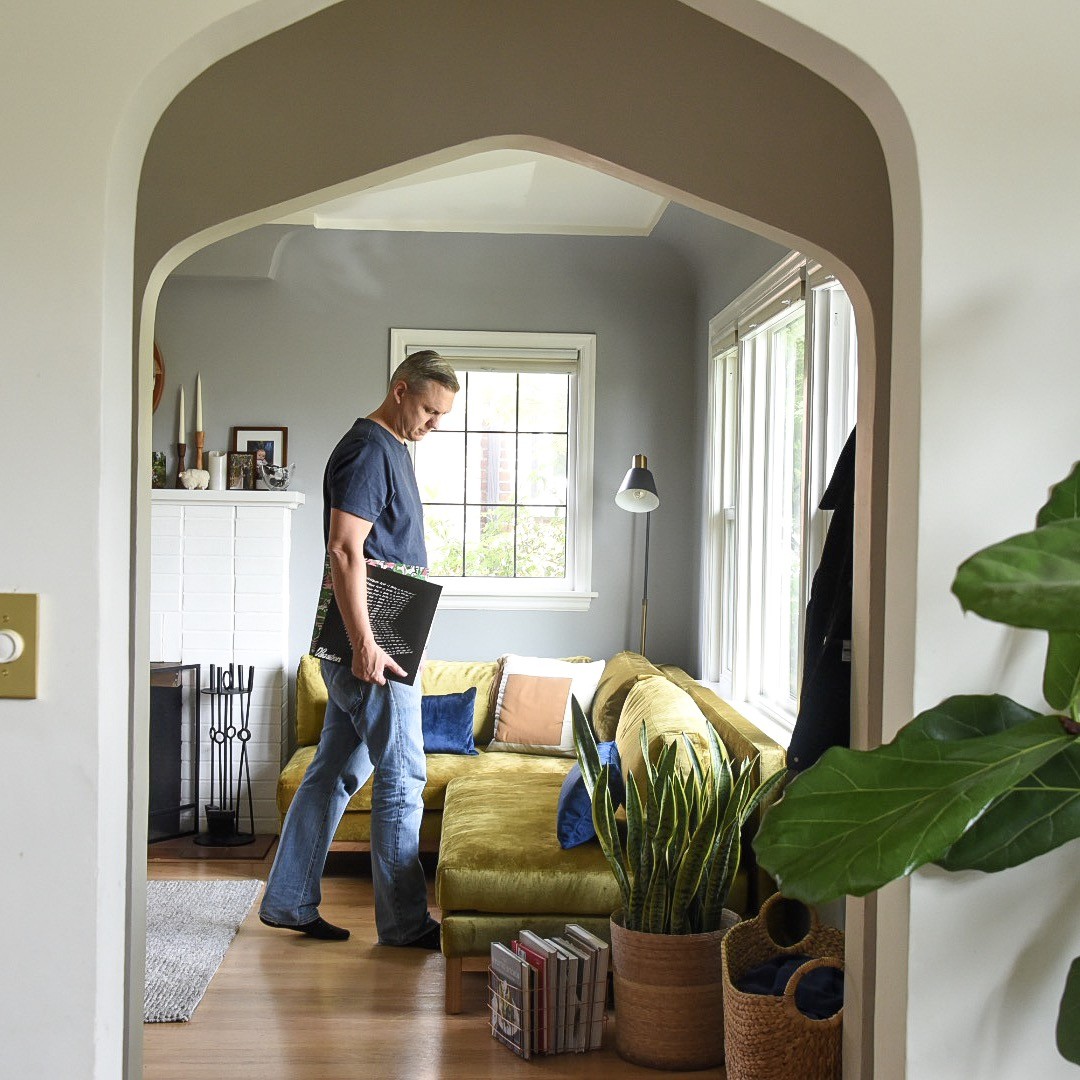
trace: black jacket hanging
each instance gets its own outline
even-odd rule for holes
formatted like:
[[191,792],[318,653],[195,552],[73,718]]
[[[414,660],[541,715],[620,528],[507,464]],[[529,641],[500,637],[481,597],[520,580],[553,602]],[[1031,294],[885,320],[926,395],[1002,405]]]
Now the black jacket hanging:
[[814,576],[806,612],[802,684],[798,717],[787,756],[789,770],[800,771],[810,767],[830,745],[849,745],[850,731],[853,546],[855,471],[855,430],[851,431],[818,508],[833,511],[819,566]]

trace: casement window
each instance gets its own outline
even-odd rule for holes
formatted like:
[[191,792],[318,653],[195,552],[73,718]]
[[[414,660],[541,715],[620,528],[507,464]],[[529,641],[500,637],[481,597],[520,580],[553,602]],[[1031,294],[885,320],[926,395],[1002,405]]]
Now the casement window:
[[710,326],[710,452],[703,585],[702,673],[724,697],[767,722],[771,734],[786,743],[797,715],[805,608],[827,527],[827,513],[817,508],[843,444],[855,423],[856,393],[855,329],[850,301],[834,278],[795,254],[713,320]]
[[424,507],[426,537],[431,575],[444,586],[444,607],[585,610],[591,601],[591,542],[595,335],[445,331],[392,329],[390,371],[417,349],[435,349],[452,363],[462,385],[452,410],[436,430],[412,446],[417,479]]

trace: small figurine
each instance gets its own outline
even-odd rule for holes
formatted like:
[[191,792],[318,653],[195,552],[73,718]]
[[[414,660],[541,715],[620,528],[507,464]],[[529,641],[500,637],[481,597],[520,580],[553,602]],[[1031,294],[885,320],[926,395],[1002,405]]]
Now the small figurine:
[[188,469],[183,471],[179,474],[179,478],[185,489],[192,490],[203,490],[208,487],[210,476],[209,471],[200,469]]

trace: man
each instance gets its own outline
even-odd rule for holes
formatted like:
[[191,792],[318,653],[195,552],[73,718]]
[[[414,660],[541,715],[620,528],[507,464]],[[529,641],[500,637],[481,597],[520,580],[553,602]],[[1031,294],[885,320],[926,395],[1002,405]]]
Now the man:
[[406,444],[422,439],[450,409],[460,383],[448,362],[430,349],[409,355],[393,374],[385,400],[371,415],[357,420],[332,452],[324,474],[324,531],[334,594],[354,649],[351,669],[323,660],[321,669],[330,696],[318,748],[288,811],[260,910],[263,923],[327,940],[346,940],[350,931],[325,922],[318,913],[321,878],[331,839],[350,799],[374,773],[371,812],[371,860],[379,944],[438,949],[440,926],[428,913],[426,883],[419,857],[419,834],[426,769],[422,738],[419,679],[414,686],[387,680],[386,675],[404,672],[375,642],[368,617],[365,558],[426,570],[427,559],[421,502]]

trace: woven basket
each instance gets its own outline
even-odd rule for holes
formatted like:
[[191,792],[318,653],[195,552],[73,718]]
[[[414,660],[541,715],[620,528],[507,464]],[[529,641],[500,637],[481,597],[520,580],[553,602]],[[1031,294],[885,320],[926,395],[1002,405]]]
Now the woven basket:
[[721,942],[729,927],[738,921],[738,914],[724,909],[721,929],[707,933],[680,935],[644,933],[625,929],[614,915],[610,921],[615,1002],[615,1040],[617,1053],[627,1061],[653,1068],[676,1070],[694,1070],[714,1067],[722,1063],[724,1034],[720,952]]
[[[830,966],[843,970],[844,941],[841,930],[821,925],[811,911],[811,930],[799,943],[782,947],[771,938],[767,923],[768,912],[780,898],[778,893],[766,901],[758,916],[732,928],[723,940],[722,955],[726,1065],[727,1080],[840,1080],[842,1009],[832,1017],[817,1021],[802,1014],[795,1005],[795,989],[804,975],[817,967]],[[748,971],[778,955],[805,955],[812,958],[793,974],[782,997],[739,991],[735,985]]]

